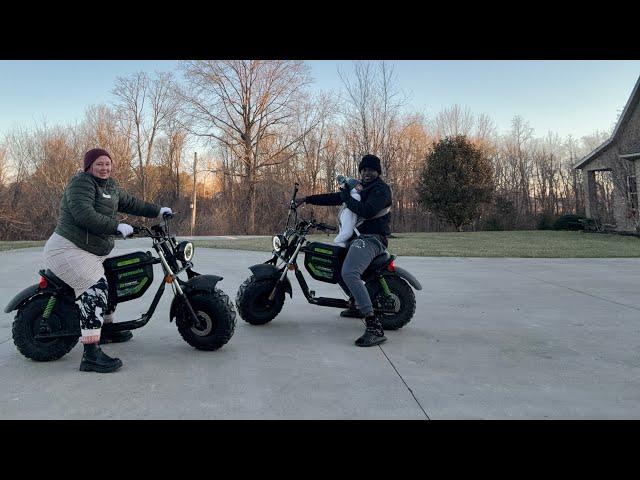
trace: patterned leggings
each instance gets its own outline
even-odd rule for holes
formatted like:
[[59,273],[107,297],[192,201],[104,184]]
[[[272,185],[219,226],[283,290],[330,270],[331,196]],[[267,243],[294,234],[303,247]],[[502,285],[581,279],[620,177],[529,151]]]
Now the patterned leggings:
[[81,342],[84,344],[98,343],[100,340],[100,335],[103,317],[106,312],[107,306],[107,294],[108,288],[106,279],[103,276],[99,281],[84,292],[79,298],[80,302],[81,322]]

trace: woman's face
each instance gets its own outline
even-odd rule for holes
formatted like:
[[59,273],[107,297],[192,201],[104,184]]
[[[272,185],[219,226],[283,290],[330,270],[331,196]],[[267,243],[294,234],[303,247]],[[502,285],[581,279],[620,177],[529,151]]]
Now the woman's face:
[[110,158],[104,155],[99,157],[94,161],[89,169],[89,173],[93,175],[98,178],[105,179],[109,178],[111,173],[112,167],[112,162]]

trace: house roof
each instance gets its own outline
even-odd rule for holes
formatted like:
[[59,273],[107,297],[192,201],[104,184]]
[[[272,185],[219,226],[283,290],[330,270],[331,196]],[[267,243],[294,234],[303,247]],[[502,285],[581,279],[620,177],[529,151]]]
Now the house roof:
[[614,142],[621,133],[621,126],[626,120],[633,110],[632,105],[635,105],[640,99],[640,77],[639,77],[628,100],[622,113],[619,118],[611,137],[574,165],[573,169],[580,169],[596,157]]

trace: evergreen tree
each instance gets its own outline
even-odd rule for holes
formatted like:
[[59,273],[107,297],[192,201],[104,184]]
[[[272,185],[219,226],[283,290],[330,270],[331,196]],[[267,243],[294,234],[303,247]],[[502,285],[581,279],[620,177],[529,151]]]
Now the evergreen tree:
[[462,231],[462,227],[478,217],[483,203],[490,203],[494,189],[492,164],[483,151],[474,145],[463,135],[452,137],[447,137],[434,144],[431,153],[427,156],[424,168],[421,174],[418,188],[420,203],[426,208],[442,219],[447,221],[454,225],[458,231]]

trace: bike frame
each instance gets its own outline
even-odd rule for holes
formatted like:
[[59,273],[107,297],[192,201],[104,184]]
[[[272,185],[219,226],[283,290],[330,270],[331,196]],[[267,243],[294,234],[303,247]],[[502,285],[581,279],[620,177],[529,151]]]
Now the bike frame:
[[[271,261],[278,270],[282,269],[282,273],[279,278],[270,295],[268,300],[272,301],[278,288],[285,280],[289,270],[293,270],[304,296],[309,303],[324,306],[329,306],[339,308],[348,308],[348,301],[343,299],[322,297],[315,297],[315,292],[310,290],[305,278],[297,263],[297,258],[300,252],[306,252],[304,244],[309,231],[315,226],[315,222],[305,222],[306,225],[295,230],[297,237],[297,244],[294,251],[291,255],[288,260],[277,252],[274,251],[274,256]],[[279,258],[282,262],[279,267],[277,264]]]
[[[189,279],[199,275],[192,270],[193,264],[189,261],[183,262],[181,269],[177,264],[174,251],[177,247],[175,238],[169,234],[168,223],[168,218],[165,219],[166,230],[160,225],[152,227],[153,231],[146,227],[138,227],[134,229],[134,233],[143,233],[153,241],[152,248],[158,253],[158,258],[154,258],[151,264],[161,263],[165,275],[159,287],[147,312],[143,313],[140,318],[128,321],[103,324],[103,328],[108,332],[115,332],[140,328],[146,325],[153,315],[164,292],[167,283],[171,285],[175,296],[181,298],[190,314],[195,326],[200,326],[201,322],[197,316],[182,288],[187,283],[178,278],[179,273],[186,271]],[[117,304],[116,299],[109,297],[109,306],[114,308]]]
[[[289,270],[293,270],[296,278],[305,297],[309,303],[321,306],[326,306],[338,308],[348,308],[349,304],[347,300],[338,298],[318,297],[315,296],[315,291],[310,290],[305,278],[297,263],[297,259],[300,252],[306,252],[305,245],[307,241],[306,237],[311,229],[316,228],[323,230],[335,230],[335,227],[330,227],[322,223],[315,222],[315,220],[298,222],[298,217],[296,199],[299,184],[295,182],[284,234],[287,239],[295,236],[296,245],[294,251],[289,255],[291,246],[287,245],[284,255],[277,251],[273,251],[274,255],[272,259],[266,262],[272,264],[276,268],[278,272],[283,269],[269,296],[269,301],[273,301],[278,288],[285,282]],[[278,259],[282,262],[278,266]]]
[[[292,252],[293,244],[287,246],[282,252],[273,250],[273,257],[265,263],[273,265],[274,270],[272,274],[266,273],[278,278],[268,298],[272,302],[278,290],[282,285],[289,284],[287,276],[289,270],[293,270],[304,296],[308,302],[315,305],[339,308],[349,308],[349,302],[344,299],[315,296],[315,291],[310,290],[302,271],[298,266],[297,259],[300,252],[307,252],[305,244],[307,241],[306,237],[311,229],[316,228],[323,230],[335,230],[335,228],[322,223],[318,223],[314,220],[298,222],[297,206],[295,200],[298,189],[298,183],[295,183],[284,233],[288,243],[290,238],[295,238],[295,247]],[[378,278],[385,294],[389,295],[389,289],[383,276],[394,275],[401,272],[403,278],[408,278],[414,288],[422,288],[409,273],[397,267],[393,267],[392,271],[382,273],[374,272],[369,272],[369,276],[373,275]],[[394,313],[383,309],[375,309],[382,313]],[[393,261],[393,255],[389,261]],[[293,214],[293,224],[291,221]]]
[[[156,251],[158,256],[147,263],[153,265],[160,263],[164,272],[164,276],[148,310],[137,319],[122,322],[104,323],[102,327],[105,332],[116,332],[140,328],[146,325],[153,315],[168,283],[172,286],[175,297],[179,298],[186,307],[194,326],[201,328],[201,321],[194,311],[183,288],[189,288],[189,284],[177,276],[186,270],[189,280],[200,275],[192,270],[193,265],[191,261],[181,261],[182,267],[178,266],[175,252],[177,247],[175,238],[169,234],[168,216],[165,220],[166,229],[161,225],[154,226],[150,229],[146,227],[134,227],[134,234],[142,233],[153,240],[152,248]],[[62,328],[52,331],[48,323],[51,314],[56,304],[61,297],[71,295],[71,303],[75,305],[74,292],[67,286],[60,283],[60,279],[54,278],[47,274],[45,270],[39,270],[40,275],[48,280],[46,287],[40,289],[37,284],[20,293],[29,290],[29,297],[39,294],[51,292],[51,297],[45,308],[40,324],[39,333],[35,335],[37,339],[51,338],[80,335],[79,323],[76,328],[77,322],[73,322],[73,327],[69,330]],[[110,287],[108,295],[108,310],[112,311],[118,303],[114,292]],[[19,306],[10,304],[7,308],[11,310]],[[24,296],[24,302],[28,298]]]

